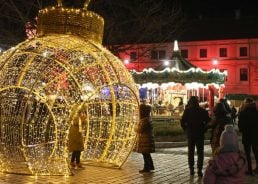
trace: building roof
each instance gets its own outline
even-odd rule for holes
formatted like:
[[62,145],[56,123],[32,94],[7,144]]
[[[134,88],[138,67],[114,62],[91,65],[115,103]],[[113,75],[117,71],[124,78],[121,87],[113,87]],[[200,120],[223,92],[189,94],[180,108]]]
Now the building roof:
[[197,68],[193,65],[187,60],[181,56],[181,54],[180,50],[176,51],[173,51],[173,54],[171,60],[166,61],[169,63],[166,65],[162,64],[156,67],[155,70],[157,71],[161,71],[168,67],[170,68],[174,68],[180,71],[186,71],[190,69],[191,68]]
[[174,42],[174,47],[172,57],[171,59],[166,61],[167,63],[166,65],[162,63],[163,64],[161,64],[155,68],[155,71],[162,71],[166,68],[173,68],[178,70],[179,71],[186,71],[190,69],[191,68],[197,68],[187,60],[181,56],[181,52],[178,46],[178,43],[176,39]]

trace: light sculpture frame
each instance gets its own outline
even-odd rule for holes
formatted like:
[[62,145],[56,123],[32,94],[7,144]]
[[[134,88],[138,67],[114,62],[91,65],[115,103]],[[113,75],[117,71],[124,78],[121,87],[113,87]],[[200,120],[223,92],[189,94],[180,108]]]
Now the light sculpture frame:
[[0,56],[0,171],[12,173],[36,175],[70,175],[69,160],[69,155],[67,147],[68,137],[68,132],[75,114],[80,110],[86,111],[87,117],[82,124],[85,150],[82,155],[83,162],[114,167],[122,167],[134,146],[136,135],[134,128],[138,122],[138,108],[139,104],[138,89],[132,77],[120,60],[101,45],[102,41],[104,21],[99,15],[86,9],[90,1],[86,1],[83,9],[66,8],[62,6],[62,1],[58,0],[58,6],[48,7],[39,11],[37,35],[34,39],[27,40],[8,50]]

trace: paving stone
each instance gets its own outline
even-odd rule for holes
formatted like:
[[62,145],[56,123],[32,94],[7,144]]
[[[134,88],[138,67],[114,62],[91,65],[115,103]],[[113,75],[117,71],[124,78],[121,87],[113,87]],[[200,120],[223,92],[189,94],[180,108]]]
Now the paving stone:
[[[74,176],[38,176],[18,175],[14,174],[0,173],[0,184],[24,184],[22,183],[31,184],[146,184],[201,184],[202,182],[200,178],[196,175],[194,176],[190,176],[188,167],[187,158],[187,147],[182,147],[180,148],[170,148],[157,150],[157,153],[152,154],[155,166],[155,171],[150,173],[146,173],[142,174],[138,172],[143,166],[143,159],[141,154],[136,153],[132,153],[125,165],[120,169],[103,168],[101,167],[85,165],[84,164],[85,168],[83,169],[74,170]],[[254,175],[256,176],[250,177],[250,176],[245,178],[245,184],[249,184],[258,183],[258,175]],[[209,146],[205,146],[205,152],[204,167],[205,168],[209,158],[210,150]]]

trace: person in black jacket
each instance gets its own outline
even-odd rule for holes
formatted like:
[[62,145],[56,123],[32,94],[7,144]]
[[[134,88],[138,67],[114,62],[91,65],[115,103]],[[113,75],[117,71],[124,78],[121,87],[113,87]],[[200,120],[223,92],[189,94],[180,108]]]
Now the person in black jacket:
[[253,175],[251,157],[251,150],[252,148],[255,158],[256,162],[256,166],[255,173],[258,173],[258,122],[257,111],[255,101],[251,98],[246,98],[242,109],[239,113],[238,120],[238,126],[239,130],[242,134],[242,141],[244,148],[246,156],[248,168],[248,170],[245,174],[252,175]]
[[197,163],[198,172],[198,176],[201,177],[203,176],[202,170],[203,166],[204,154],[204,134],[206,130],[206,126],[210,119],[209,114],[208,116],[208,111],[200,107],[199,104],[198,97],[194,96],[191,96],[181,118],[181,127],[185,130],[187,134],[188,144],[188,162],[190,171],[190,175],[194,175],[194,158],[195,146],[197,149],[197,154],[198,158]]

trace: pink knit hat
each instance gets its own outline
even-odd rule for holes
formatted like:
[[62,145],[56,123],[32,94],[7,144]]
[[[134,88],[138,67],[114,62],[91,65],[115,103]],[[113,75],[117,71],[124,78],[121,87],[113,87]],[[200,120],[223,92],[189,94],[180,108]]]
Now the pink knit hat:
[[239,151],[238,141],[238,137],[236,132],[233,126],[234,125],[225,125],[224,131],[222,133],[220,139],[220,152],[235,152]]

